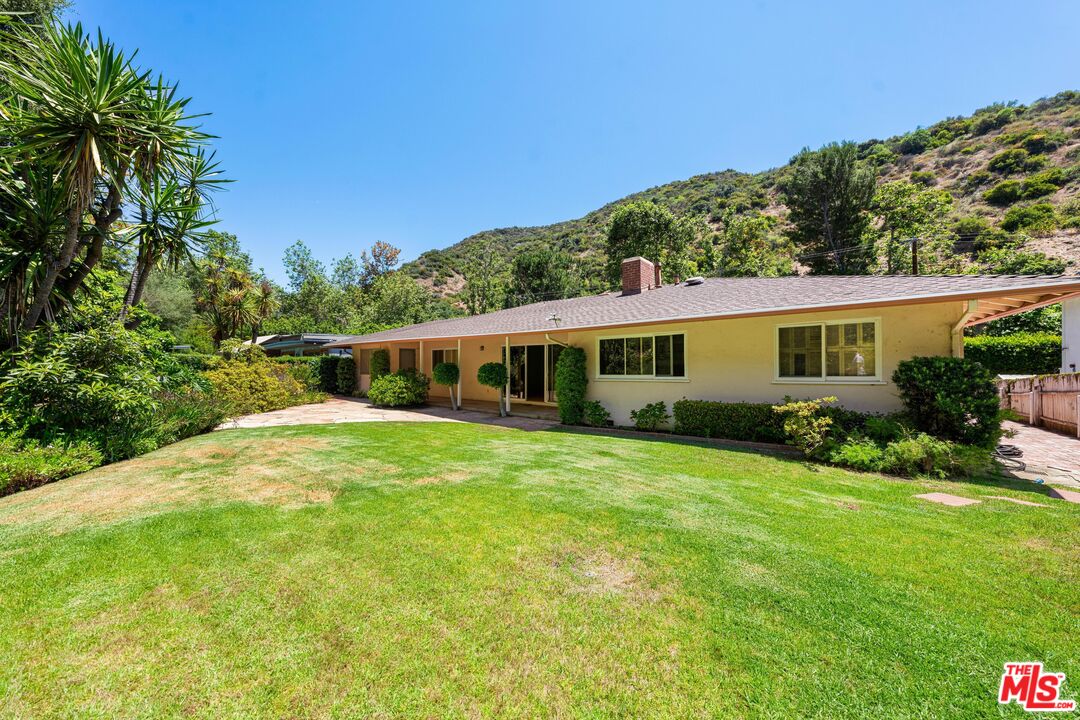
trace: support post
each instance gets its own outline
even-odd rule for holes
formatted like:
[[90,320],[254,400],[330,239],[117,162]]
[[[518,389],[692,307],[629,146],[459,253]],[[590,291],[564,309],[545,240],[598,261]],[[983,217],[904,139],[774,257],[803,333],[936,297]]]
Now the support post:
[[507,382],[504,390],[505,406],[505,412],[509,415],[511,411],[510,390],[511,386],[510,375],[511,371],[510,348],[510,340],[509,336],[505,336],[505,356],[504,360],[507,372]]
[[457,338],[457,362],[459,370],[459,378],[456,389],[457,395],[457,409],[461,409],[462,395],[462,384],[461,379],[463,375],[462,368],[463,368],[461,346],[461,339]]

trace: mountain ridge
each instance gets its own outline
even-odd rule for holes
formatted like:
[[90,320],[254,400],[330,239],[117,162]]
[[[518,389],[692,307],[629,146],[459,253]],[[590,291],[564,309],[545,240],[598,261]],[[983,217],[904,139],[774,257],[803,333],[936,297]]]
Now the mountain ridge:
[[[976,110],[969,116],[952,117],[884,140],[872,139],[858,143],[860,160],[875,168],[879,184],[903,179],[947,190],[953,198],[952,221],[979,217],[992,231],[1009,231],[1001,225],[1010,208],[1047,204],[1053,208],[1055,222],[1026,233],[1019,249],[1061,259],[1071,273],[1080,270],[1080,92],[1068,91],[1027,104],[998,103]],[[513,226],[479,231],[447,247],[423,252],[417,259],[403,265],[403,269],[442,296],[453,296],[464,285],[463,268],[470,252],[478,246],[502,254],[508,260],[530,247],[545,246],[562,250],[574,257],[585,277],[598,277],[604,257],[603,242],[607,219],[618,205],[637,200],[652,200],[678,215],[691,217],[716,231],[725,212],[758,212],[778,218],[778,230],[783,231],[787,211],[779,185],[791,167],[790,163],[753,174],[733,169],[700,174],[647,188],[610,202],[580,217],[538,226]],[[993,202],[986,199],[989,191],[1005,193]],[[1010,200],[1009,192],[1020,194]]]

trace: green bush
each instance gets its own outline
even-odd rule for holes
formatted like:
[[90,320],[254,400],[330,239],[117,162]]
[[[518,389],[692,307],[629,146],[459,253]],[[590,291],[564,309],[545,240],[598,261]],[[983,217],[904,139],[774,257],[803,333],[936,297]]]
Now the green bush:
[[1067,142],[1067,138],[1065,134],[1058,130],[1049,130],[1044,132],[1035,132],[1027,136],[1022,142],[1023,147],[1030,153],[1036,154],[1050,152],[1062,146]]
[[1060,334],[1021,332],[1015,334],[1000,336],[990,336],[984,335],[964,338],[965,357],[981,364],[992,374],[1048,374],[1060,372],[1062,341]]
[[323,400],[325,395],[309,391],[307,387],[291,375],[288,368],[281,364],[264,361],[249,362],[242,360],[233,360],[225,363],[221,368],[207,372],[206,376],[212,385],[214,393],[224,404],[230,417],[270,411]]
[[611,416],[609,411],[598,401],[593,400],[584,402],[583,417],[585,424],[595,427],[608,427],[611,423]]
[[172,337],[128,330],[115,322],[70,332],[51,332],[44,330],[28,335],[24,346],[0,379],[0,416],[7,417],[8,430],[46,445],[62,445],[85,440],[97,446],[106,461],[123,459],[155,449],[160,444],[154,434],[153,418],[159,407],[155,396],[172,388],[199,382],[199,376],[165,351]]
[[951,465],[952,443],[931,436],[925,433],[918,434],[892,442],[884,449],[882,466],[885,471],[907,476],[926,475],[936,477],[948,477]]
[[33,440],[21,439],[9,436],[0,436],[0,496],[35,487],[76,474],[87,471],[101,464],[103,460],[101,452],[89,442],[78,442],[67,445],[44,445]]
[[1022,191],[1024,199],[1036,199],[1050,195],[1054,193],[1058,190],[1058,186],[1048,182],[1040,182],[1029,179],[1024,181],[1022,185],[1023,189]]
[[580,424],[584,418],[586,389],[588,381],[585,350],[579,347],[566,347],[561,351],[556,367],[555,386],[561,423],[571,425]]
[[372,380],[368,393],[368,399],[377,406],[397,407],[423,405],[427,400],[429,381],[427,377],[415,369],[402,369],[395,373],[382,375]]
[[338,365],[342,356],[326,354],[319,356],[318,374],[319,378],[319,388],[322,392],[334,394],[338,392]]
[[187,387],[165,393],[158,397],[159,406],[153,420],[154,433],[160,445],[175,442],[188,437],[208,432],[222,423],[228,416],[228,408],[225,401],[212,392],[192,387]]
[[369,371],[371,381],[390,373],[390,354],[388,350],[384,349],[377,349],[372,351],[370,361]]
[[1066,267],[1065,261],[1050,257],[1040,252],[1024,252],[1002,247],[986,250],[978,255],[977,260],[984,268],[985,272],[996,274],[1019,274],[1023,275],[1040,274],[1060,274]]
[[631,419],[636,429],[647,431],[655,431],[665,424],[672,417],[668,414],[666,404],[662,401],[646,404],[643,408],[636,410],[631,410],[630,415]]
[[351,395],[355,392],[356,386],[356,374],[355,365],[352,357],[346,356],[340,356],[336,370],[337,378],[337,390],[339,394],[347,395]]
[[927,171],[913,171],[910,175],[911,182],[928,187],[934,186],[937,182],[936,177],[933,172]]
[[992,447],[1000,436],[1000,415],[998,395],[993,376],[987,368],[970,358],[938,357],[916,357],[899,363],[891,379],[898,390],[909,417],[916,428],[935,437],[973,445]]
[[203,372],[218,367],[222,364],[223,360],[219,355],[213,355],[193,353],[174,353],[171,357],[178,363],[191,370],[197,372]]
[[984,201],[992,205],[1003,206],[1009,205],[1017,201],[1023,197],[1023,187],[1022,183],[1016,180],[1006,180],[985,191],[982,196]]
[[785,440],[782,418],[773,412],[771,404],[764,403],[723,402],[683,399],[673,403],[674,432],[678,434],[743,441],[782,444]]
[[1010,174],[1038,170],[1047,163],[1047,158],[1043,155],[1031,155],[1025,149],[1015,148],[1004,151],[993,156],[989,161],[987,167],[990,171],[1000,174]]
[[885,458],[885,453],[871,438],[861,437],[851,437],[830,450],[828,458],[831,463],[867,472],[878,472],[884,470]]
[[1007,211],[1001,223],[1001,227],[1006,230],[1012,232],[1020,230],[1026,230],[1038,233],[1052,232],[1056,226],[1056,216],[1053,205],[1046,203],[1039,203],[1025,206],[1014,207]]
[[784,404],[773,406],[772,410],[783,417],[783,425],[787,443],[799,449],[808,457],[815,457],[826,445],[832,431],[833,419],[825,415],[823,411],[826,406],[837,401],[835,395],[822,398],[797,401],[788,398]]

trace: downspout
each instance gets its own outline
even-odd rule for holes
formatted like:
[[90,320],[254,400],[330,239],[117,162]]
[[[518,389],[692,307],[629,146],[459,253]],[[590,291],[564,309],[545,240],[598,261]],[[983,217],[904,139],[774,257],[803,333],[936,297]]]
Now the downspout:
[[557,340],[551,337],[550,333],[545,333],[545,339],[550,343],[559,345],[563,347],[570,347],[567,343]]
[[978,311],[979,301],[973,299],[967,301],[967,309],[956,324],[952,328],[951,334],[952,352],[953,357],[963,358],[963,331],[968,322]]

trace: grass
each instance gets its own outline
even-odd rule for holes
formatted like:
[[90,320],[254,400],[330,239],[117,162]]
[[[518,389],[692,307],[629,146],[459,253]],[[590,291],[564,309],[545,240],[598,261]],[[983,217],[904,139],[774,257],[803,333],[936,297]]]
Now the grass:
[[[194,438],[145,456],[0,500],[0,714],[4,717],[452,717],[578,716],[593,717],[1021,717],[1016,705],[999,710],[994,694],[1004,661],[1039,660],[1080,687],[1080,509],[1015,485],[901,481],[702,445],[457,424],[364,423],[229,431]],[[976,506],[949,509],[912,498],[931,489],[985,499]],[[1037,508],[984,498],[1005,495],[1047,503]]]

